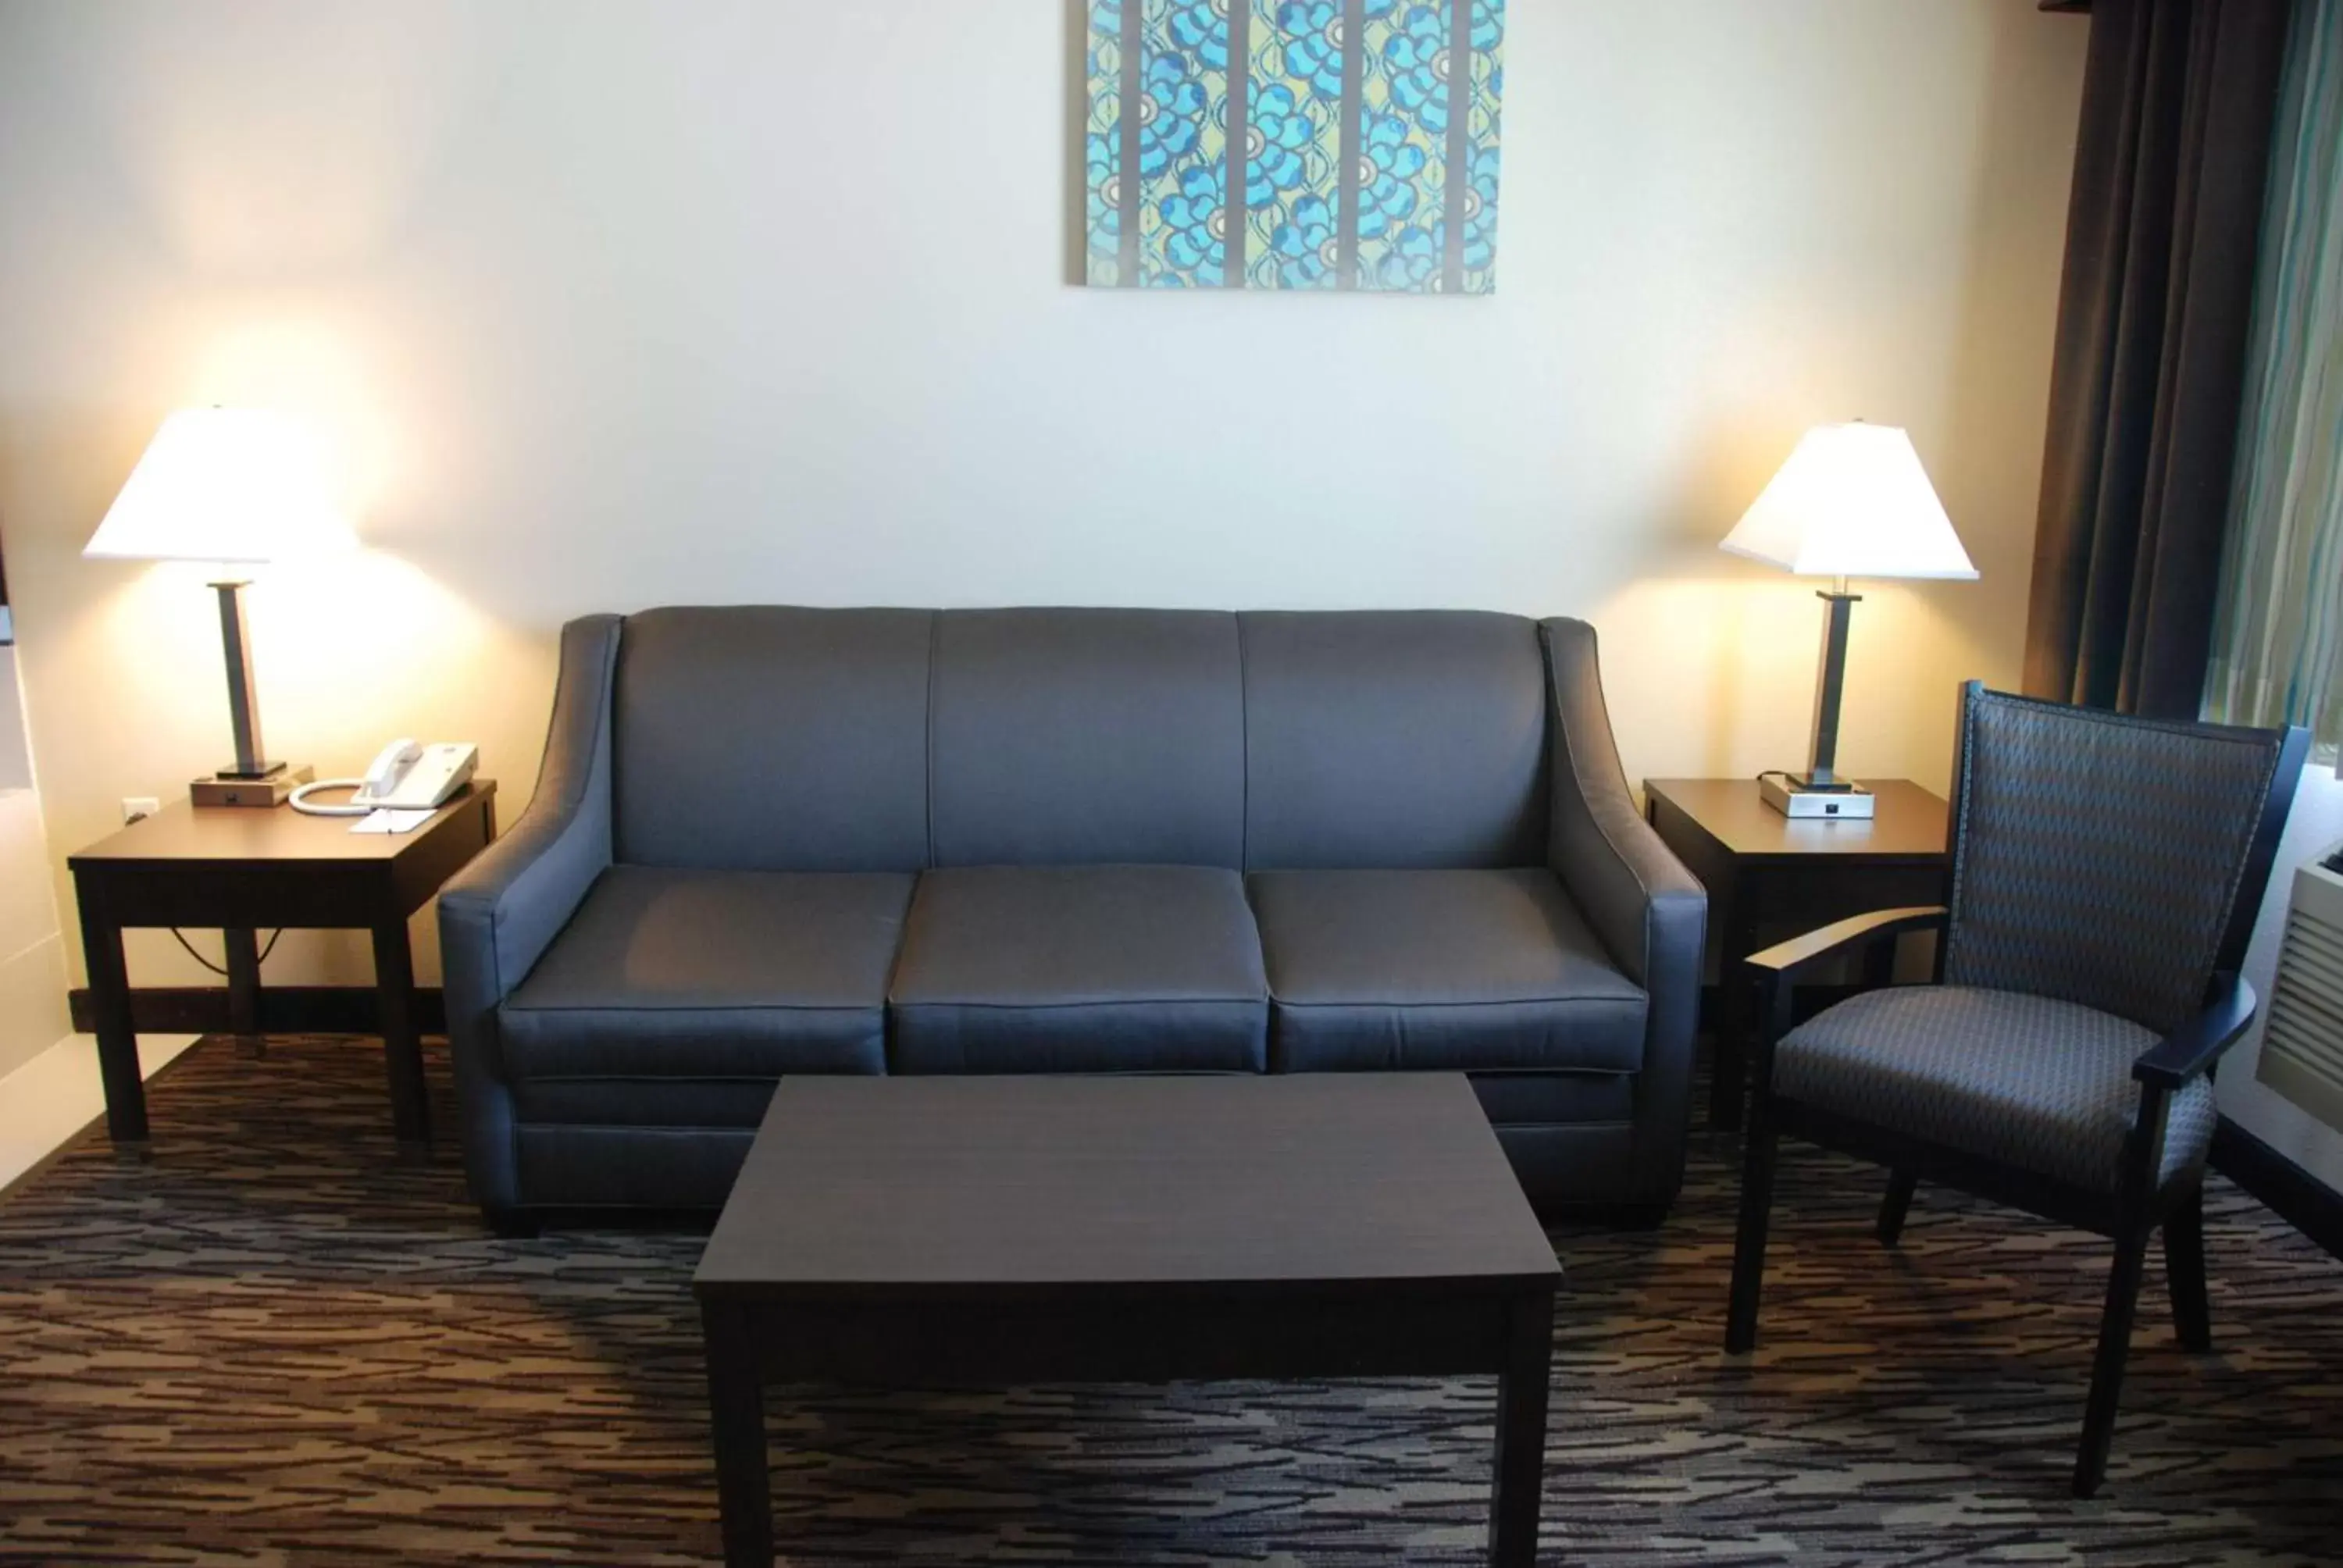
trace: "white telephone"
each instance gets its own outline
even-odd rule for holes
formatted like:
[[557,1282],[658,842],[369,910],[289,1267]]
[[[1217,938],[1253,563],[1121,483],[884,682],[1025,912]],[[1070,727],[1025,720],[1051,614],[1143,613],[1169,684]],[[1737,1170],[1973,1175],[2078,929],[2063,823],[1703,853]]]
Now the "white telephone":
[[[406,737],[388,743],[370,764],[364,778],[319,780],[300,786],[292,792],[289,802],[299,812],[328,816],[366,816],[378,809],[428,810],[440,805],[472,778],[478,764],[478,747],[468,743],[437,743],[426,746]],[[317,803],[309,798],[314,792],[347,789],[356,791],[346,803]]]

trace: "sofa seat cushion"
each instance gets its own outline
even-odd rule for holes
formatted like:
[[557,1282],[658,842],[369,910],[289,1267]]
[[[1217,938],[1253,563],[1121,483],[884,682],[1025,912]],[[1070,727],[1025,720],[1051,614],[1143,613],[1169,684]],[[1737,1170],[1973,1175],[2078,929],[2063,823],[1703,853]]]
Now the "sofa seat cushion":
[[498,1010],[506,1070],[514,1079],[637,1078],[768,1081],[792,1072],[883,1072],[885,988],[915,882],[910,874],[743,871],[620,865],[605,870],[541,960]]
[[1238,873],[1215,867],[1159,866],[948,867],[921,877],[890,993],[892,1070],[904,1072],[1261,1070],[1264,1064],[1268,1000],[1257,931]]
[[1269,870],[1250,879],[1273,1003],[1272,1066],[1274,1070],[1561,1069],[1634,1072],[1641,1066],[1646,1005],[1645,993],[1618,971],[1552,872],[1541,869]]

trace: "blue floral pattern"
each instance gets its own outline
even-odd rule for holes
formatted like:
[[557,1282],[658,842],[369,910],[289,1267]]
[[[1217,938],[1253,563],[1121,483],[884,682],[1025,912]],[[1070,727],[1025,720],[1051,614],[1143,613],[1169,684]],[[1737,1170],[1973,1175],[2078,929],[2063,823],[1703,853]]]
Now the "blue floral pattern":
[[1185,156],[1198,146],[1209,102],[1203,85],[1192,75],[1185,56],[1165,52],[1149,59],[1142,75],[1143,92],[1140,110],[1139,175],[1149,179],[1162,173],[1175,158]]
[[1318,127],[1302,109],[1292,89],[1282,84],[1269,87],[1255,97],[1251,106],[1251,123],[1255,148],[1248,161],[1245,195],[1249,208],[1265,206],[1276,193],[1304,188],[1308,176],[1306,156],[1317,142]]
[[1276,26],[1290,41],[1286,46],[1286,65],[1289,75],[1306,80],[1320,97],[1339,104],[1343,87],[1342,5],[1336,0],[1285,0],[1276,10]]
[[1384,42],[1382,60],[1390,78],[1392,100],[1434,136],[1445,136],[1449,116],[1448,51],[1450,25],[1445,10],[1424,3],[1410,5],[1400,26]]
[[1272,237],[1275,257],[1274,271],[1281,283],[1289,287],[1314,287],[1330,278],[1335,263],[1336,235],[1332,204],[1315,195],[1303,197],[1294,205],[1291,219],[1275,226]]
[[1190,168],[1182,176],[1179,192],[1161,201],[1160,213],[1166,234],[1167,255],[1182,275],[1220,274],[1225,266],[1221,178],[1210,169]]
[[1429,154],[1408,139],[1408,126],[1395,116],[1384,115],[1369,118],[1363,137],[1358,230],[1363,238],[1377,236],[1412,218],[1419,204],[1419,178],[1429,160]]
[[1087,279],[1093,286],[1112,286],[1122,282],[1120,159],[1121,131],[1121,0],[1091,0],[1087,58],[1089,97],[1084,148],[1087,236],[1085,256]]
[[[1090,114],[1083,142],[1088,275],[1093,284],[1126,286],[1252,286],[1483,293],[1494,287],[1503,0],[1357,0],[1357,26],[1346,25],[1347,0],[1088,0]],[[1139,88],[1133,102],[1121,103],[1126,68]]]
[[1503,80],[1502,52],[1503,19],[1503,0],[1473,0],[1470,30],[1472,50],[1469,106],[1466,116],[1467,159],[1461,290],[1473,294],[1493,290],[1500,172],[1499,127]]
[[1169,34],[1173,45],[1207,70],[1225,73],[1229,66],[1230,42],[1225,3],[1216,5],[1213,0],[1176,0],[1168,16]]

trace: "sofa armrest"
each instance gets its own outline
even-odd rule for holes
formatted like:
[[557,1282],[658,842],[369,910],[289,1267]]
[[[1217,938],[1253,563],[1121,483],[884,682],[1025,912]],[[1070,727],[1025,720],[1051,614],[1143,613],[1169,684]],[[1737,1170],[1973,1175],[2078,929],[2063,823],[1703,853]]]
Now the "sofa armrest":
[[622,622],[613,615],[573,620],[562,629],[559,673],[544,756],[533,798],[513,827],[449,880],[439,895],[438,907],[448,1030],[458,1064],[499,1070],[495,1010],[532,968],[612,858],[610,685]]
[[1552,686],[1552,803],[1548,860],[1624,973],[1655,997],[1664,987],[1696,994],[1701,982],[1705,930],[1706,892],[1636,809],[1619,759],[1601,685],[1595,635],[1591,626],[1574,619],[1553,618],[1541,623]]
[[1648,1212],[1663,1212],[1680,1187],[1690,1111],[1694,1047],[1704,978],[1706,892],[1637,811],[1620,764],[1601,686],[1594,629],[1582,621],[1558,618],[1541,623],[1549,676],[1551,796],[1547,860],[1616,964],[1646,992],[1646,1024],[1642,1067],[1635,1079],[1634,1139],[1625,1188],[1632,1204]]
[[1539,623],[1549,685],[1551,819],[1546,832],[1546,859],[1614,962],[1644,993],[1642,1070],[1635,1074],[1635,1142],[1626,1173],[1627,1201],[1645,1211],[1664,1211],[1684,1178],[1684,1141],[1692,1117],[1692,1037],[1701,1016],[1701,973],[1708,935],[1708,893],[1635,810],[1603,698],[1603,672],[1595,662],[1595,628],[1587,622],[1557,618]]

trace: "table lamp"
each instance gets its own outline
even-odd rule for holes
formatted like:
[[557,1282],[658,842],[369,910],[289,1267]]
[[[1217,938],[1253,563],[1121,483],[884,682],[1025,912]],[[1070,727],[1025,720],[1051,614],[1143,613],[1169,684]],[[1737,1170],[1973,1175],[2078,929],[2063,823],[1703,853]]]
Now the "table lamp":
[[217,562],[224,569],[209,586],[217,593],[236,759],[213,776],[193,781],[191,794],[196,805],[275,806],[312,771],[266,758],[242,593],[250,578],[235,568],[352,547],[356,541],[329,484],[321,451],[307,427],[291,417],[262,410],[214,407],[177,411],[165,420],[85,549],[85,558]]
[[1979,576],[1965,552],[1905,429],[1856,422],[1815,427],[1809,430],[1719,548],[1801,575],[1831,577],[1832,588],[1816,592],[1826,606],[1809,768],[1803,773],[1770,772],[1761,777],[1761,793],[1770,805],[1794,818],[1868,819],[1874,815],[1871,793],[1837,774],[1835,761],[1851,608],[1861,597],[1847,591],[1850,577],[1973,579]]

